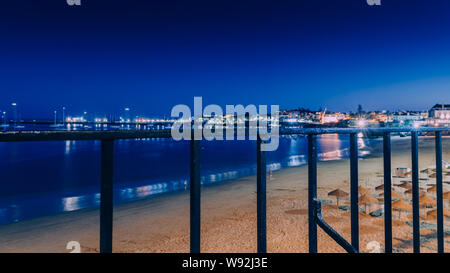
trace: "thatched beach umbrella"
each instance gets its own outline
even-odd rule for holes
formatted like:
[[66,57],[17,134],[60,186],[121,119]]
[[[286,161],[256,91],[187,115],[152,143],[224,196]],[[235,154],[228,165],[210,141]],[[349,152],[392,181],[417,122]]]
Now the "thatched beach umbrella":
[[[405,191],[404,194],[406,194],[411,195],[412,193],[412,189],[409,189]],[[425,191],[421,190],[419,190],[419,194],[421,195],[427,193]]]
[[[401,195],[396,192],[397,191],[392,190],[391,193],[391,198],[394,199],[401,199],[402,197]],[[383,197],[384,197],[384,192],[379,195]]]
[[446,191],[448,192],[443,193],[443,199],[448,200],[450,200],[450,191]]
[[[427,212],[427,216],[435,219],[436,217],[437,219],[437,209],[434,209]],[[446,209],[443,209],[443,216],[447,218],[450,218],[450,211]]]
[[337,190],[334,190],[328,193],[328,196],[332,196],[336,197],[337,201],[336,204],[337,202],[337,206],[339,209],[339,199],[342,198],[348,197],[349,195],[348,193],[340,189],[335,189]]
[[[361,196],[358,201],[359,201],[359,204],[364,204],[365,208],[365,212],[367,213],[367,204],[374,204],[379,203],[378,199],[375,198],[369,195],[365,194]],[[370,214],[370,211],[369,212]]]
[[411,206],[410,204],[406,202],[401,199],[400,200],[393,202],[392,207],[395,210],[399,211],[399,219],[402,211],[411,211]]
[[[409,189],[405,191],[404,194],[411,195],[412,195],[412,189]],[[422,190],[419,190],[419,196],[426,194],[426,192]]]
[[403,198],[403,195],[400,194],[395,191],[392,191],[391,196],[393,199],[399,199]]
[[360,195],[364,195],[370,193],[370,190],[362,186],[359,186],[358,189],[358,194]]
[[432,208],[436,205],[436,201],[428,196],[425,192],[424,194],[420,195],[419,198],[419,203],[420,207],[425,208]]
[[428,208],[433,207],[436,203],[436,201],[428,196],[428,195],[424,193],[420,196],[419,197],[419,204],[423,207]]
[[427,189],[427,192],[431,193],[429,192],[431,192],[435,193],[437,189],[436,185],[434,185]]
[[436,172],[436,166],[429,166],[426,168],[421,170],[420,173],[424,173],[428,174]]
[[376,187],[375,186],[375,190],[380,191],[378,190],[383,190],[384,188],[384,184],[382,184],[380,185]]
[[407,181],[404,181],[400,184],[396,185],[396,186],[407,189],[412,189],[412,185],[411,182]]
[[450,191],[446,191],[448,192],[443,193],[443,200],[444,200],[448,201],[445,203],[450,203]]

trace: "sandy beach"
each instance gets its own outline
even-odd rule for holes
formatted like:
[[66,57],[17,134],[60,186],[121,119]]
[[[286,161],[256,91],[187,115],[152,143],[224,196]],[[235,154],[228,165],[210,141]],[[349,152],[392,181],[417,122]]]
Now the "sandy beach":
[[[188,191],[163,195],[148,199],[116,206],[114,212],[114,233],[113,252],[189,252],[189,196]],[[202,252],[256,252],[256,176],[251,176],[202,188],[202,237],[201,248]],[[66,248],[67,241],[80,241],[82,252],[99,252],[99,210],[83,210],[69,213],[29,220],[0,227],[0,252],[69,252]],[[308,252],[307,195],[307,165],[273,172],[271,179],[267,181],[267,252]],[[336,207],[336,199],[328,196],[328,192],[338,188],[349,193],[349,160],[323,162],[318,163],[318,198],[325,201],[322,209],[325,220],[337,231],[350,241],[350,212]],[[383,166],[381,150],[381,140],[374,145],[370,156],[359,161],[359,177],[360,185],[370,190],[369,194],[375,197],[382,191],[376,191],[375,187],[382,184]],[[360,247],[362,252],[369,252],[368,243],[374,241],[379,242],[383,249],[384,237],[384,217],[373,217],[361,211],[360,222]],[[412,228],[409,224],[411,212],[400,213],[393,211],[393,245],[395,252],[412,252]],[[411,167],[410,138],[392,139],[392,169],[398,166]],[[422,252],[437,252],[435,221],[424,217],[421,231],[422,239]],[[435,164],[434,138],[421,137],[419,142],[420,148],[420,169]],[[342,248],[319,229],[318,244],[319,252],[344,252]],[[443,138],[443,160],[450,160],[450,138]],[[428,187],[436,181],[432,178],[427,178],[421,174],[421,186]],[[395,190],[406,202],[412,197],[403,193],[404,189],[395,186]],[[445,237],[446,252],[450,250],[450,236]],[[374,211],[381,207],[381,203],[369,206],[370,211]],[[393,178],[393,185],[409,179],[402,178]],[[445,230],[450,233],[450,222],[445,220]],[[347,205],[349,200],[340,200],[341,207]],[[444,183],[444,192],[450,190],[449,184]],[[428,193],[432,199],[436,193]],[[364,204],[359,207],[364,210]],[[449,181],[448,175],[444,180]]]

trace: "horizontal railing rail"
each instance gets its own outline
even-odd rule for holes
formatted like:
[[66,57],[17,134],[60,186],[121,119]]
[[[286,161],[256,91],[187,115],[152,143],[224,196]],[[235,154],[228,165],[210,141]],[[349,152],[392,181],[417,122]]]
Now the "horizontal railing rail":
[[[317,253],[317,225],[348,252],[359,252],[358,161],[358,155],[357,134],[365,133],[382,136],[383,140],[384,196],[385,252],[392,253],[392,203],[391,190],[392,186],[391,163],[391,133],[411,133],[412,171],[413,235],[414,252],[420,252],[419,184],[419,166],[418,137],[420,133],[434,133],[435,141],[436,166],[437,233],[438,253],[444,252],[443,202],[442,133],[450,131],[450,127],[426,127],[422,128],[322,128],[280,129],[279,135],[306,135],[308,139],[308,221],[309,253]],[[349,134],[350,146],[350,178],[351,242],[348,242],[330,226],[324,220],[321,213],[321,205],[317,198],[317,151],[316,136],[323,134]],[[0,142],[41,141],[94,140],[101,140],[100,223],[100,252],[107,253],[112,252],[113,232],[113,200],[114,140],[125,139],[170,138],[171,130],[118,130],[116,131],[10,131],[0,132]],[[191,136],[190,155],[190,251],[194,253],[200,252],[201,232],[201,169],[200,165],[201,147],[201,140],[196,140]],[[266,209],[266,153],[260,146],[265,142],[256,136],[257,154],[257,251],[264,254],[267,250]]]

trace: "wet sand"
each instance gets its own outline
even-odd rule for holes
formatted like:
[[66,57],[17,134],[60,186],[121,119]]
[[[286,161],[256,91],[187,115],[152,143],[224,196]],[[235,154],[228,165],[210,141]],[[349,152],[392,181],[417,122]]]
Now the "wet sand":
[[[114,252],[189,252],[189,194],[185,192],[169,194],[117,206],[114,209]],[[202,252],[256,252],[256,176],[251,176],[202,188],[202,235],[201,248]],[[69,252],[66,248],[67,241],[80,241],[82,252],[99,252],[99,210],[83,210],[69,213],[29,220],[0,227],[0,252]],[[307,193],[307,165],[273,172],[271,179],[267,181],[267,248],[269,252],[308,252]],[[325,220],[348,240],[350,240],[350,212],[336,208],[336,198],[326,196],[328,192],[337,188],[349,192],[349,160],[322,162],[318,163],[318,198],[325,201],[322,210]],[[369,194],[376,196],[381,191],[375,191],[374,187],[382,184],[383,166],[380,141],[375,144],[370,156],[359,161],[359,184],[371,190]],[[379,242],[383,251],[384,233],[384,220],[361,212],[360,217],[360,251],[370,251],[366,244],[373,241]],[[393,211],[393,249],[398,252],[412,252],[412,228],[408,223],[411,213],[403,212],[398,220],[399,212]],[[399,166],[411,167],[410,138],[392,139],[392,168]],[[435,230],[435,220],[424,219],[422,231],[422,252],[435,252],[437,248]],[[434,138],[420,138],[420,169],[435,164]],[[342,248],[319,229],[318,238],[318,252],[344,252]],[[450,138],[443,138],[443,160],[450,160]],[[395,186],[395,190],[407,201],[412,197],[403,193],[404,189]],[[421,180],[421,186],[435,183],[435,179]],[[450,250],[450,236],[446,236],[446,251]],[[370,205],[370,212],[380,208],[381,204]],[[393,184],[398,184],[406,178],[393,178]],[[450,221],[445,220],[446,230],[450,234]],[[349,200],[340,200],[340,207],[347,205]],[[444,183],[444,192],[450,190],[449,185]],[[432,198],[435,193],[428,193]],[[444,177],[449,182],[450,177]],[[364,204],[359,207],[364,210]]]

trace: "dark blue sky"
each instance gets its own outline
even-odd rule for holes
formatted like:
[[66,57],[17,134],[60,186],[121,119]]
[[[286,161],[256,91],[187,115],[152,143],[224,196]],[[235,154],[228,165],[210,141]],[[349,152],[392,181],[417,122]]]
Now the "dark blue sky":
[[380,7],[367,6],[366,0],[207,0],[157,0],[153,1],[123,0],[82,0],[82,7],[69,7],[64,0],[3,0],[0,9],[0,109],[10,110],[10,102],[15,101],[23,118],[52,118],[54,109],[66,105],[68,114],[76,114],[81,112],[119,114],[124,107],[131,107],[135,115],[169,115],[172,106],[180,103],[192,104],[193,96],[203,96],[205,104],[279,104],[282,108],[305,107],[313,108],[326,107],[331,110],[355,111],[359,103],[366,109],[426,109],[436,102],[450,103],[450,0],[383,0]]

